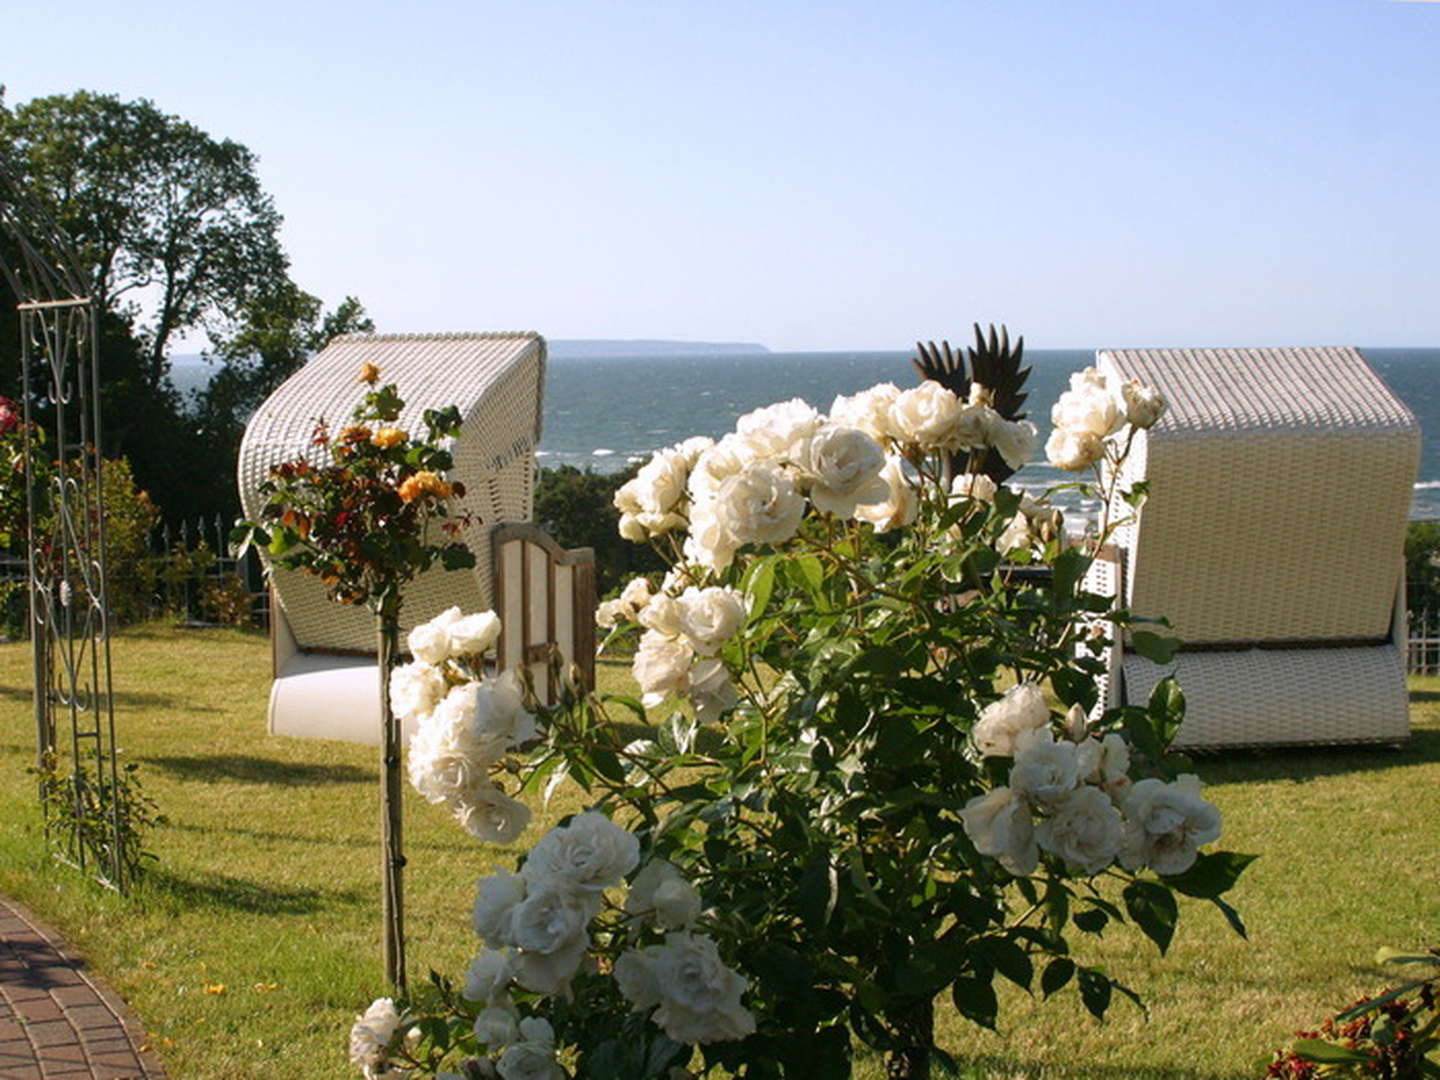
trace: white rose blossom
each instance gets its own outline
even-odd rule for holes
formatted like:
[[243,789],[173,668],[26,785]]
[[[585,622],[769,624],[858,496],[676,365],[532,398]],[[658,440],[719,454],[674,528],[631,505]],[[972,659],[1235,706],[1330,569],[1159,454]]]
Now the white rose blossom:
[[997,425],[1003,422],[999,414],[987,405],[970,402],[962,407],[956,420],[954,439],[956,449],[980,450],[991,445],[994,431]]
[[683,693],[687,687],[690,667],[694,656],[694,650],[688,642],[652,629],[643,634],[632,662],[632,674],[645,697],[647,705],[656,703],[669,693]]
[[389,683],[389,695],[391,708],[395,716],[402,721],[415,719],[427,715],[446,694],[448,687],[443,668],[418,660],[412,663],[395,667],[391,673]]
[[495,1065],[501,1080],[564,1080],[565,1073],[556,1060],[553,1030],[548,1022],[538,1017],[527,1017],[518,1023],[518,1040],[507,1047]]
[[357,1016],[349,1035],[349,1054],[351,1062],[361,1068],[367,1078],[379,1076],[387,1061],[390,1044],[402,1020],[391,998],[381,998],[374,1001],[363,1014]]
[[907,526],[913,522],[918,513],[919,501],[917,492],[905,475],[903,459],[897,455],[889,455],[880,475],[887,485],[887,495],[884,501],[856,506],[855,517],[859,520],[868,522],[874,526],[876,533],[884,533]]
[[523,802],[508,796],[494,783],[485,782],[473,785],[459,796],[454,807],[454,814],[469,834],[481,842],[504,846],[515,843],[529,824],[532,816],[530,808]]
[[684,524],[681,507],[689,471],[688,455],[673,448],[656,452],[631,480],[627,482],[616,492],[613,503],[624,519],[628,519],[630,531],[643,530],[645,536],[658,536]]
[[926,380],[917,387],[903,391],[897,396],[890,409],[890,422],[898,441],[917,446],[924,450],[953,450],[959,448],[959,428],[962,410],[967,407],[955,394],[936,381]]
[[561,991],[575,974],[589,944],[588,924],[600,909],[601,898],[598,892],[581,892],[559,881],[548,881],[536,886],[527,886],[526,897],[514,906],[509,925],[511,944],[517,948],[515,979],[524,987],[538,993],[555,993]]
[[453,657],[478,655],[487,652],[497,641],[501,631],[501,620],[493,611],[485,611],[468,615],[448,625],[449,654]]
[[1078,745],[1081,775],[1085,782],[1098,785],[1118,804],[1123,804],[1124,797],[1131,785],[1129,776],[1130,758],[1130,748],[1122,736],[1113,732],[1105,735],[1102,740],[1087,738]]
[[1029,680],[1017,683],[1008,689],[1001,699],[985,707],[972,732],[972,737],[982,756],[1013,756],[1016,737],[1022,732],[1048,724],[1051,713],[1039,685]]
[[753,411],[740,417],[736,424],[736,434],[750,442],[759,457],[783,461],[796,462],[803,454],[805,445],[819,428],[822,418],[814,408],[798,397],[788,401],[773,404]]
[[837,396],[832,403],[829,413],[829,422],[837,426],[858,428],[883,445],[887,439],[895,438],[895,431],[890,419],[890,409],[901,391],[895,384],[886,382],[851,396]]
[[959,815],[966,833],[980,854],[997,858],[1001,865],[1012,874],[1023,876],[1033,873],[1038,864],[1039,854],[1034,832],[1034,823],[1029,804],[1019,793],[1008,787],[999,787],[971,798]]
[[1111,865],[1120,850],[1125,833],[1124,821],[1107,794],[1097,787],[1083,786],[1070,791],[1053,804],[1053,815],[1040,822],[1035,831],[1036,839],[1041,848],[1063,859],[1070,870],[1093,875]]
[[577,890],[597,894],[602,890],[616,885],[639,864],[638,841],[635,835],[616,825],[598,811],[586,811],[571,818],[567,824],[553,828],[535,845],[527,859],[521,874],[531,886],[557,881]]
[[1102,459],[1104,455],[1104,443],[1102,438],[1092,432],[1076,428],[1057,427],[1051,434],[1046,444],[1047,459],[1052,466],[1065,471],[1079,471],[1089,467]]
[[667,638],[679,638],[683,632],[682,608],[675,597],[662,592],[653,596],[650,602],[637,614],[637,620],[641,626]]
[[1010,468],[1019,469],[1029,462],[1038,443],[1038,429],[1030,420],[1008,421],[1001,418],[994,423],[990,431],[990,441]]
[[685,929],[700,914],[702,902],[699,893],[668,860],[656,858],[646,864],[632,882],[624,903],[624,912],[641,923],[653,923],[663,929]]
[[443,663],[450,655],[449,627],[462,618],[460,608],[455,605],[429,621],[415,626],[407,636],[407,644],[410,652],[416,660],[435,665]]
[[698,660],[689,671],[687,693],[699,721],[704,723],[717,721],[724,712],[734,707],[738,702],[738,691],[722,661],[716,659]]
[[751,464],[722,484],[715,498],[716,511],[730,537],[739,545],[750,543],[779,544],[795,536],[804,514],[805,502],[789,472],[764,461]]
[[680,931],[667,934],[664,944],[624,953],[615,963],[615,977],[622,993],[638,1011],[655,1010],[651,1018],[673,1041],[688,1044],[700,1044],[741,1039],[755,1032],[755,1018],[739,1001],[749,985],[742,975],[725,965],[712,938],[690,932]]
[[1125,412],[1108,378],[1094,367],[1090,367],[1071,375],[1068,390],[1063,393],[1052,408],[1051,421],[1056,428],[1088,433],[1103,438],[1117,432],[1126,422]]
[[688,479],[688,492],[693,503],[702,503],[714,499],[725,480],[738,473],[746,466],[762,456],[759,447],[752,441],[741,435],[733,433],[726,436],[698,456]]
[[1029,519],[1022,513],[1017,512],[997,538],[996,547],[1001,554],[1010,554],[1017,551],[1027,550],[1032,547],[1036,538],[1031,530]]
[[1068,740],[1056,742],[1049,727],[1045,725],[1020,732],[1015,738],[1014,761],[1009,777],[1010,787],[1040,808],[1050,808],[1077,786],[1081,778],[1081,764],[1076,745]]
[[472,909],[472,925],[477,936],[488,946],[499,948],[513,943],[511,928],[515,909],[526,896],[525,878],[506,870],[499,870],[477,882],[477,897]]
[[1220,810],[1200,796],[1200,780],[1193,774],[1183,774],[1170,784],[1150,777],[1132,784],[1124,802],[1125,837],[1120,859],[1124,868],[1132,870],[1147,866],[1164,875],[1183,873],[1195,863],[1198,847],[1219,838],[1221,828]]
[[689,642],[696,653],[703,656],[713,655],[738,631],[745,621],[746,609],[744,594],[732,588],[718,587],[697,588],[692,586],[684,591],[676,600],[678,630]]
[[466,973],[462,996],[469,1001],[490,1003],[500,999],[505,994],[515,974],[517,954],[513,948],[492,949],[481,948],[471,962]]
[[1163,414],[1168,404],[1159,391],[1136,380],[1126,380],[1114,379],[1113,392],[1127,422],[1135,428],[1146,429],[1154,425]]
[[817,509],[843,519],[853,518],[858,505],[882,502],[888,497],[888,486],[881,474],[886,462],[885,451],[872,436],[856,428],[828,424],[821,427],[808,442],[801,468],[810,485],[810,499]]
[[951,483],[950,495],[952,499],[971,499],[987,503],[992,503],[999,486],[991,477],[983,473],[960,473],[954,477]]
[[477,1041],[484,1047],[491,1050],[502,1049],[519,1040],[519,1015],[514,1006],[508,1000],[502,1003],[489,1005],[478,1013],[473,1025],[473,1030]]

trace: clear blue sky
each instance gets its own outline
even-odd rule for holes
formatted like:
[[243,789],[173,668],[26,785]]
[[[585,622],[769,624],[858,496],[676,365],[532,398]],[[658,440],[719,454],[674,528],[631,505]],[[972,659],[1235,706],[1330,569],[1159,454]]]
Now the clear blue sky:
[[271,2],[228,4],[7,4],[0,75],[10,103],[81,88],[143,98],[258,153],[262,178],[285,217],[284,237],[298,283],[332,302],[357,293],[385,331],[528,328],[556,337],[653,337],[759,341],[778,349],[907,348],[914,339],[963,335],[971,321],[1005,321],[1036,347],[1261,344],[1440,345],[1440,3],[1384,0],[1219,0],[708,3]]

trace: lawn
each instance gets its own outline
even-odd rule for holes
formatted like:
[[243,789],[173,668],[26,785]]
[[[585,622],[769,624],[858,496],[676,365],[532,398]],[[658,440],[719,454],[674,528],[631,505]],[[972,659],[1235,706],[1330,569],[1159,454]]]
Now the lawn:
[[[28,645],[0,645],[0,888],[59,927],[136,1011],[173,1078],[354,1077],[343,1050],[351,1017],[380,992],[376,765],[372,748],[266,735],[269,645],[261,635],[229,630],[179,630],[155,624],[126,631],[114,643],[117,713],[125,759],[139,763],[145,788],[170,819],[151,836],[158,862],[146,885],[127,899],[89,885],[44,855],[32,779],[25,771],[34,756]],[[1413,740],[1402,750],[1356,748],[1210,756],[1200,770],[1226,819],[1225,847],[1261,855],[1233,896],[1251,931],[1248,943],[1232,935],[1208,905],[1185,903],[1178,937],[1164,958],[1129,928],[1111,928],[1102,939],[1077,935],[1077,952],[1125,981],[1147,999],[1148,1018],[1122,1001],[1103,1025],[1090,1019],[1071,992],[1047,1003],[1007,992],[998,1035],[946,1016],[942,1041],[993,1080],[1076,1080],[1089,1077],[1207,1080],[1261,1075],[1261,1061],[1294,1030],[1383,985],[1387,974],[1368,963],[1380,944],[1414,947],[1440,944],[1440,678],[1412,683]],[[432,967],[459,974],[474,949],[467,916],[475,879],[510,855],[472,842],[440,811],[407,792],[407,904],[412,978]],[[538,817],[523,845],[578,802],[573,792]],[[601,677],[618,685],[626,673],[612,666]],[[861,1075],[881,1074],[871,1061]]]

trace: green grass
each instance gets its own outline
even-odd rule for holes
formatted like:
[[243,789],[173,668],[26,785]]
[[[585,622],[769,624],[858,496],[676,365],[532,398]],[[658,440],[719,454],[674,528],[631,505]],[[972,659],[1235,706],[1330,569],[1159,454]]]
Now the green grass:
[[[264,733],[270,654],[264,637],[233,631],[186,631],[148,625],[122,634],[114,643],[117,713],[126,760],[139,761],[144,785],[171,820],[151,837],[159,862],[145,887],[128,900],[88,884],[43,853],[32,779],[24,772],[34,756],[28,645],[0,645],[0,887],[61,929],[138,1014],[173,1078],[352,1077],[343,1044],[352,1016],[380,992],[376,750],[337,743],[272,737]],[[1179,934],[1166,957],[1129,928],[1111,928],[1102,939],[1075,935],[1078,956],[1103,966],[1146,998],[1150,1018],[1121,1001],[1104,1025],[1089,1019],[1071,991],[1043,1004],[1016,990],[1004,994],[1000,1034],[985,1033],[945,1013],[941,1041],[993,1080],[1076,1080],[1087,1077],[1186,1080],[1259,1076],[1258,1063],[1290,1033],[1383,984],[1388,975],[1368,963],[1378,945],[1425,946],[1440,938],[1440,678],[1413,682],[1414,737],[1404,750],[1354,749],[1216,756],[1201,761],[1201,772],[1226,819],[1225,847],[1262,854],[1233,896],[1251,931],[1248,943],[1232,935],[1208,904],[1184,902]],[[471,842],[440,810],[407,793],[407,906],[412,978],[432,967],[458,975],[474,949],[467,916],[475,879],[511,854]],[[539,817],[524,845],[574,804],[574,796]],[[618,685],[625,671],[611,666],[602,677]],[[869,1061],[861,1075],[880,1075]]]

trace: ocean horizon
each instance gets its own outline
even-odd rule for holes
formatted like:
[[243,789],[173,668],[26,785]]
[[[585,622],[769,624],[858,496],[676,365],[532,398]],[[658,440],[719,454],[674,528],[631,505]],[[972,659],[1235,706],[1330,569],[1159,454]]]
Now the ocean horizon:
[[[553,356],[548,360],[539,465],[550,468],[567,465],[602,473],[619,471],[660,449],[696,435],[719,437],[732,429],[738,416],[767,404],[798,397],[825,412],[838,394],[851,394],[887,380],[903,387],[917,381],[909,351],[746,352],[693,350],[674,354]],[[1416,417],[1422,430],[1422,454],[1411,507],[1411,519],[1440,520],[1440,348],[1363,348],[1360,352]],[[1042,448],[1014,481],[1035,491],[1074,477],[1051,468],[1043,459],[1043,437],[1049,431],[1049,412],[1073,372],[1093,362],[1095,349],[1026,349],[1025,364],[1031,368],[1025,412],[1042,431]],[[184,360],[174,365],[172,379],[183,394],[204,386],[213,368]],[[1093,507],[1076,503],[1067,508],[1088,513]]]

